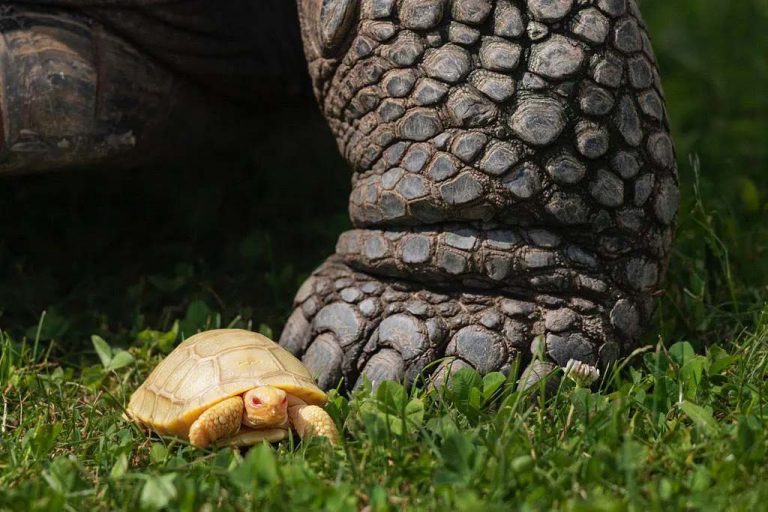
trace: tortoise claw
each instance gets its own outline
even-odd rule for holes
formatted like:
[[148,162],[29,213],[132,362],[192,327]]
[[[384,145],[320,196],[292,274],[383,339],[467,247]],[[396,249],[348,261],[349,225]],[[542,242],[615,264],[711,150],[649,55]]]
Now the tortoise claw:
[[470,367],[482,374],[497,371],[507,373],[520,357],[524,368],[533,360],[535,364],[524,374],[523,382],[532,382],[543,376],[544,364],[549,369],[565,365],[569,359],[604,365],[614,360],[621,351],[611,323],[611,304],[595,303],[579,297],[558,297],[532,292],[523,298],[519,291],[516,298],[496,290],[463,293],[460,288],[441,288],[393,278],[383,278],[354,270],[333,256],[316,271],[300,289],[295,300],[296,308],[282,334],[280,344],[299,357],[324,390],[341,385],[348,390],[361,384],[365,375],[374,387],[384,380],[402,381],[409,384],[432,373],[436,381],[443,382],[458,369]]

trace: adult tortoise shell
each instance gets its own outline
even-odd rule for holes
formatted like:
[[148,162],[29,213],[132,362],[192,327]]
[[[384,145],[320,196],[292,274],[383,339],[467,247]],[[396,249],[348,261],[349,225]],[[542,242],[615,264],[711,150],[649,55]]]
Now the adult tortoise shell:
[[[203,446],[220,439],[231,444],[247,445],[263,440],[276,441],[286,437],[288,426],[293,426],[303,438],[304,430],[335,439],[336,432],[332,421],[320,407],[326,403],[327,396],[316,384],[306,367],[282,347],[260,334],[240,329],[219,329],[200,333],[188,338],[159,363],[146,380],[132,395],[127,408],[128,415],[135,421],[163,435],[173,435]],[[251,425],[244,419],[244,409],[260,400],[243,405],[243,398],[253,389],[277,389],[283,403],[284,423]],[[211,427],[218,428],[220,423],[230,423],[229,431],[212,436],[207,434]],[[195,442],[195,424],[201,425],[206,420],[204,441]],[[228,402],[232,407],[224,407]]]

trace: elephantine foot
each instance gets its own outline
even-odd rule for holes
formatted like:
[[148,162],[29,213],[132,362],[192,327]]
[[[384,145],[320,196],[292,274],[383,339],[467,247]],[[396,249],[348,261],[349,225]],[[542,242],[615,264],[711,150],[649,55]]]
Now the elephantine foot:
[[[438,286],[430,286],[394,278],[381,278],[351,269],[335,255],[325,262],[302,286],[295,299],[296,307],[281,336],[280,343],[304,362],[324,389],[336,387],[343,379],[342,389],[349,389],[361,383],[363,373],[375,385],[384,380],[412,382],[422,375],[444,378],[446,372],[470,366],[483,374],[494,371],[507,372],[519,356],[525,366],[532,360],[532,351],[544,350],[551,361],[563,367],[569,359],[604,365],[616,359],[621,351],[611,324],[611,312],[602,305],[580,297],[530,293],[506,294],[476,290],[469,292]],[[543,340],[544,346],[537,349],[533,340]]]
[[494,0],[300,0],[299,10],[310,73],[319,105],[352,172],[349,214],[355,229],[341,235],[336,252],[301,289],[281,341],[310,367],[325,388],[343,380],[351,388],[366,373],[371,380],[393,379],[414,380],[420,373],[471,366],[483,373],[507,369],[518,356],[528,365],[533,351],[543,356],[521,380],[529,382],[551,365],[565,366],[570,359],[601,365],[636,347],[665,275],[679,202],[675,158],[655,57],[636,0]]

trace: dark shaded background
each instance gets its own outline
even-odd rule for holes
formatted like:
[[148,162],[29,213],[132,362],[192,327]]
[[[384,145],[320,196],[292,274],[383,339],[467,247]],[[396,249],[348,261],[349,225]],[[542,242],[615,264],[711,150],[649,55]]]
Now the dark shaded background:
[[[39,335],[42,340],[56,339],[59,354],[89,344],[90,334],[100,333],[112,342],[129,343],[143,328],[168,329],[178,318],[184,330],[233,322],[258,328],[262,324],[279,333],[298,285],[333,249],[337,234],[349,226],[345,211],[350,177],[309,92],[273,103],[241,127],[251,143],[244,152],[213,151],[196,165],[174,164],[118,172],[80,171],[0,180],[0,328],[17,337]],[[766,285],[768,169],[768,0],[644,0],[641,4],[655,44],[673,126],[682,183],[683,205],[678,239],[669,278],[670,285],[649,341],[661,332],[670,337],[689,337],[696,343],[721,340],[753,322],[768,297]],[[741,320],[724,325],[716,323],[724,315]],[[693,160],[700,160],[700,181],[695,178]]]

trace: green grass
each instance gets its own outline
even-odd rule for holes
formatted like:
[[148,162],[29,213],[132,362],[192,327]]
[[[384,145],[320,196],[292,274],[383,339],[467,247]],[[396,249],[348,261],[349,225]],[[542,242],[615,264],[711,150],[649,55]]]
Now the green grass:
[[390,384],[349,397],[334,396],[330,408],[346,439],[336,450],[321,442],[260,446],[248,451],[199,451],[167,439],[151,438],[119,417],[128,396],[177,340],[202,328],[235,325],[278,334],[297,286],[333,247],[337,234],[348,226],[344,210],[348,176],[309,98],[277,107],[252,126],[254,145],[235,155],[211,154],[211,164],[196,167],[172,166],[119,173],[82,172],[5,180],[0,195],[0,391],[0,510],[160,509],[223,510],[455,510],[563,509],[568,510],[760,510],[768,498],[768,305],[768,95],[764,93],[768,77],[768,1],[644,0],[643,9],[654,37],[678,151],[684,205],[666,290],[642,350],[590,391],[566,381],[544,405],[514,390],[513,379],[460,372],[450,389],[428,392]]
[[336,449],[319,440],[295,446],[293,440],[276,448],[263,445],[244,453],[230,449],[206,453],[169,439],[152,439],[119,417],[128,396],[167,349],[175,333],[147,333],[129,352],[111,351],[99,340],[101,364],[64,369],[42,353],[36,356],[34,344],[14,345],[6,339],[0,368],[9,415],[3,418],[0,507],[9,509],[77,510],[87,506],[109,509],[156,509],[295,510],[325,508],[333,510],[434,510],[438,508],[470,510],[508,510],[511,504],[530,511],[556,507],[571,510],[759,509],[768,497],[767,439],[765,431],[768,359],[768,310],[754,332],[747,333],[726,348],[715,347],[698,356],[688,342],[675,343],[667,350],[660,346],[634,354],[638,364],[608,374],[597,392],[575,386],[566,379],[552,398],[538,406],[530,394],[515,391],[513,377],[491,374],[482,378],[467,369],[455,375],[451,388],[426,392],[386,382],[373,394],[365,389],[348,399],[334,394],[328,409],[345,433],[345,441]]

